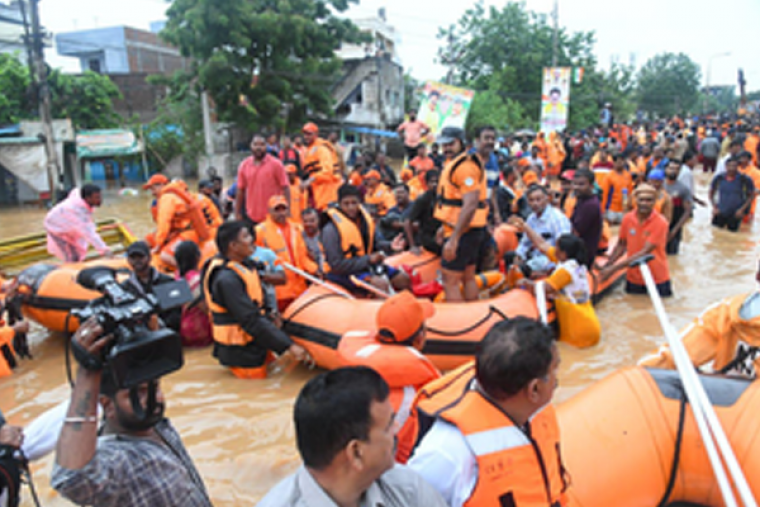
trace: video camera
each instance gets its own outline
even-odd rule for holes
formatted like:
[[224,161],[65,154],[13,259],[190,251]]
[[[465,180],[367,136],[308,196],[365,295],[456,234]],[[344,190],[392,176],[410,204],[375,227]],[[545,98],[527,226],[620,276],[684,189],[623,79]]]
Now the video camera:
[[93,267],[81,271],[77,278],[77,283],[88,289],[100,292],[105,297],[94,300],[86,307],[72,310],[71,314],[79,319],[80,323],[92,317],[96,318],[105,335],[112,334],[115,338],[104,352],[104,361],[110,370],[116,385],[119,389],[131,389],[145,382],[151,381],[181,368],[183,364],[183,354],[180,336],[171,329],[149,330],[148,324],[152,315],[176,308],[192,300],[192,295],[186,282],[182,280],[152,287],[155,294],[148,294],[138,297],[124,290],[116,281],[116,271],[106,267]]

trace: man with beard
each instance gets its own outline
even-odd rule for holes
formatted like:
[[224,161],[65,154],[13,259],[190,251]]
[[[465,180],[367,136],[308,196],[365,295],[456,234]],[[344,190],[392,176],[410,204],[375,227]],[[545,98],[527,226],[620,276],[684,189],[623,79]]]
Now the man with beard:
[[672,216],[670,220],[669,227],[668,242],[666,246],[667,255],[675,255],[679,253],[682,236],[683,227],[691,215],[693,208],[693,197],[690,189],[678,180],[678,176],[681,169],[679,160],[671,160],[665,172],[666,180],[664,185],[664,189],[671,198],[672,206]]
[[[51,480],[52,487],[70,501],[79,505],[149,507],[176,506],[207,507],[212,505],[203,482],[177,432],[164,414],[164,399],[157,380],[140,384],[135,391],[143,411],[147,411],[149,392],[155,392],[155,409],[142,418],[136,415],[128,389],[118,389],[108,368],[104,369],[103,352],[112,339],[111,335],[103,337],[103,330],[93,317],[81,325],[72,340],[72,346],[81,352],[75,355],[80,363],[71,396],[71,400],[56,448],[56,457]],[[102,427],[99,431],[98,401],[103,411]]]

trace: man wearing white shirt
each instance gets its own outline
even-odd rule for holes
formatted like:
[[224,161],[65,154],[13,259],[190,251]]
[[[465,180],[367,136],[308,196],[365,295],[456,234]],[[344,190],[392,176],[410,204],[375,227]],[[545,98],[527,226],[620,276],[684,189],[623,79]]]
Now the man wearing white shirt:
[[566,492],[567,483],[559,454],[559,428],[554,410],[550,402],[557,384],[558,352],[549,327],[533,319],[518,317],[497,324],[491,329],[482,342],[474,363],[470,363],[429,384],[420,392],[418,407],[420,417],[435,417],[434,422],[413,455],[408,465],[440,492],[450,507],[473,507],[484,505],[561,507],[567,504]]
[[[531,185],[528,189],[526,194],[529,205],[533,212],[528,218],[526,222],[528,226],[539,234],[553,246],[556,246],[556,241],[562,234],[572,234],[572,224],[562,211],[550,205],[548,192],[545,187],[538,185]],[[532,271],[544,271],[551,269],[553,265],[546,256],[536,249],[528,237],[524,235],[521,240],[516,251],[516,261],[522,265],[523,261]]]
[[677,180],[689,189],[694,201],[701,206],[706,206],[707,203],[697,197],[695,192],[693,172],[698,162],[698,156],[695,152],[689,151],[683,156],[683,162],[678,175]]
[[394,465],[395,436],[396,432],[395,415],[390,401],[388,384],[375,370],[365,367],[341,368],[318,375],[309,381],[300,392],[294,408],[294,416],[297,446],[304,463],[295,474],[283,480],[262,499],[257,507],[331,507],[346,506],[371,507],[447,507],[439,493],[416,473],[401,465]]

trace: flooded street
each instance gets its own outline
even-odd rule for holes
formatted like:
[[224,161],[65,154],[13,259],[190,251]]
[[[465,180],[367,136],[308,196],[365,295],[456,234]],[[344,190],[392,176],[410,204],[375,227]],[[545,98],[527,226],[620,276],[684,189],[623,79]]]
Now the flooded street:
[[[179,431],[207,486],[214,504],[220,506],[252,505],[275,483],[298,466],[291,417],[292,403],[301,386],[313,373],[299,367],[263,381],[237,380],[212,358],[209,349],[187,351],[183,370],[163,380],[162,384],[167,403],[167,414]],[[680,329],[710,304],[724,297],[753,290],[757,259],[758,225],[736,234],[710,228],[710,209],[698,207],[694,218],[686,228],[680,256],[669,259],[675,295],[664,303],[675,326]],[[648,298],[625,295],[620,286],[597,306],[603,330],[601,344],[585,351],[561,345],[562,360],[558,401],[568,398],[593,382],[619,368],[631,365],[663,341],[660,327]],[[0,381],[0,407],[11,424],[23,425],[47,409],[68,398],[63,352],[63,339],[35,325],[31,337],[34,360],[24,360],[13,376]],[[116,217],[126,221],[136,235],[143,236],[152,228],[148,196],[142,192],[139,197],[104,194],[104,207],[95,212],[98,218]],[[41,231],[44,210],[25,208],[0,211],[0,237],[4,238]],[[33,466],[35,483],[45,506],[69,505],[50,489],[49,478],[54,456],[50,456]],[[696,175],[699,197],[706,198],[707,178],[700,173]],[[25,493],[26,505],[32,505]]]

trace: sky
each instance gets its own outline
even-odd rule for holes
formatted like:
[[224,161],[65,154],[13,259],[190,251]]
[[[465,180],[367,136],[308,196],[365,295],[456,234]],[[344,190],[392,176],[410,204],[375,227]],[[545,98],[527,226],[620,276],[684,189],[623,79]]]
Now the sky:
[[[691,0],[637,0],[633,2],[601,2],[597,0],[558,0],[560,25],[571,31],[596,31],[595,52],[600,65],[606,69],[614,59],[627,64],[633,59],[638,68],[651,57],[662,52],[684,52],[703,68],[702,80],[705,84],[708,62],[711,62],[710,85],[735,85],[737,81],[737,68],[744,67],[748,91],[760,90],[760,59],[758,53],[757,23],[760,18],[760,0],[720,0],[709,5]],[[438,27],[455,23],[471,3],[433,0],[362,0],[348,11],[349,16],[366,17],[375,15],[379,7],[385,7],[388,21],[399,34],[399,53],[404,66],[417,80],[440,79],[446,70],[434,62],[440,42],[436,38]],[[41,0],[40,5],[42,23],[53,33],[119,25],[148,29],[150,22],[163,19],[168,3],[164,0]],[[78,60],[57,56],[53,48],[47,53],[50,64],[75,73],[79,70]],[[527,7],[537,12],[550,14],[554,0],[526,0]],[[487,6],[504,6],[504,1],[484,0]]]

